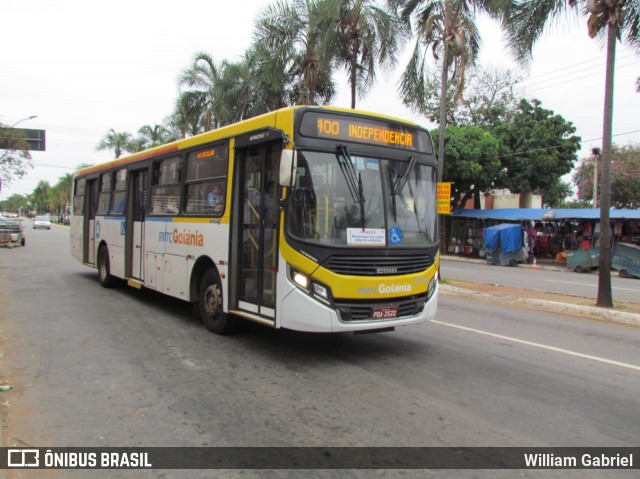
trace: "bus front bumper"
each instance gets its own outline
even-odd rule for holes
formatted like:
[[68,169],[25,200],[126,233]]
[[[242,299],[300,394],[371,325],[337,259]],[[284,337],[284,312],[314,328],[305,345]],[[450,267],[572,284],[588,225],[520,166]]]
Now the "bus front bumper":
[[290,290],[284,296],[279,308],[277,326],[288,329],[306,332],[323,332],[328,333],[347,332],[372,331],[420,323],[435,319],[439,289],[439,283],[419,314],[410,316],[402,316],[398,318],[385,320],[359,320],[343,321],[336,310],[313,299],[307,294],[294,286],[290,285]]

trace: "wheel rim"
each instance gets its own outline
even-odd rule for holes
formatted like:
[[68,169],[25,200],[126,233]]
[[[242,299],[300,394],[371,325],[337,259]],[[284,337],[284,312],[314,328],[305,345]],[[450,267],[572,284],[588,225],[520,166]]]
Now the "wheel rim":
[[212,319],[216,319],[219,315],[222,306],[220,290],[217,284],[213,283],[215,284],[211,284],[205,289],[204,294],[203,302],[204,310],[207,316]]

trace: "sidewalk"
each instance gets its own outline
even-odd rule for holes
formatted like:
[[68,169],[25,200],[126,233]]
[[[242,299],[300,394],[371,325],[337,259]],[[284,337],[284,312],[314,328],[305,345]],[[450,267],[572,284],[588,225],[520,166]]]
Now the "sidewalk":
[[[440,284],[440,291],[442,295],[461,296],[496,303],[514,304],[542,311],[621,323],[640,326],[640,314],[613,309],[603,308],[575,303],[584,302],[584,298],[580,298],[568,295],[541,292],[524,288],[495,285],[488,286],[481,283],[450,281],[458,284],[452,285],[445,277],[444,282]],[[519,267],[551,271],[567,271],[563,264],[543,260],[542,264],[532,265],[520,263]],[[444,255],[440,258],[451,261],[486,264],[484,259]]]

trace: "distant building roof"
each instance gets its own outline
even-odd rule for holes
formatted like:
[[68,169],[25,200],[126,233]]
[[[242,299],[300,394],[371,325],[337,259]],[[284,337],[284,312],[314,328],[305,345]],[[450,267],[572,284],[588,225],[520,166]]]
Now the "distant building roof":
[[[546,209],[524,208],[503,208],[501,209],[460,209],[453,212],[451,217],[483,219],[493,219],[507,221],[548,221],[570,219],[600,220],[600,209],[589,208],[567,209]],[[636,209],[610,209],[610,219],[636,219],[640,220],[640,210]]]

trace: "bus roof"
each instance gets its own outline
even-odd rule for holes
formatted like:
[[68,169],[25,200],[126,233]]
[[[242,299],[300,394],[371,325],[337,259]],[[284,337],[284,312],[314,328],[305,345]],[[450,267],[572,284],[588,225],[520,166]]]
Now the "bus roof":
[[332,106],[317,106],[299,105],[275,110],[261,115],[186,138],[138,152],[119,158],[78,170],[75,175],[81,176],[122,166],[147,159],[183,150],[205,142],[220,140],[248,131],[274,125],[277,114],[288,113],[292,115],[295,110],[305,109],[319,111],[329,111],[360,115],[402,123],[417,128],[421,128],[417,123],[388,115],[372,112]]

